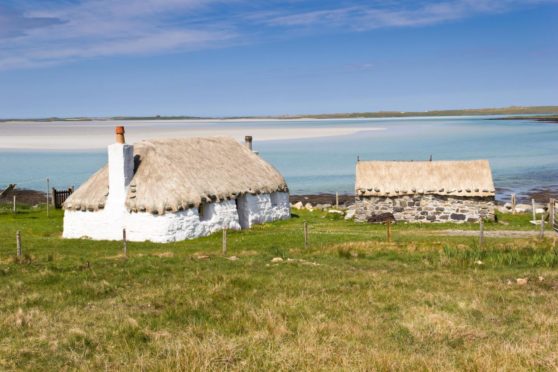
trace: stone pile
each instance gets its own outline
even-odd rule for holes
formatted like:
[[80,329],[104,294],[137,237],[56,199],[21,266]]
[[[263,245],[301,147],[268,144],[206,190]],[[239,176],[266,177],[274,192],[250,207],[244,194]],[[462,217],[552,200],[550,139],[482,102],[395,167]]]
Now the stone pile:
[[[531,213],[532,211],[532,205],[528,204],[516,204],[515,212],[518,213]],[[506,203],[502,206],[497,207],[498,211],[502,213],[512,213],[512,204],[510,203]],[[546,211],[546,209],[544,205],[540,204],[535,204],[535,213],[539,214],[547,212]]]
[[291,208],[297,210],[318,211],[324,211],[332,215],[343,215],[345,220],[353,219],[355,215],[356,209],[355,204],[349,205],[348,207],[340,206],[339,209],[334,208],[331,204],[319,204],[313,205],[309,202],[305,203],[305,204],[300,201],[295,203],[291,203]]

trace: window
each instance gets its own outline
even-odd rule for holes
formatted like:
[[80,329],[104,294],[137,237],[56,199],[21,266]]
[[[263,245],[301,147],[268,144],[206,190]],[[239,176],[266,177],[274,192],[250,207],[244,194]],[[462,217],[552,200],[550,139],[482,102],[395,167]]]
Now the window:
[[279,193],[277,192],[275,192],[270,194],[271,203],[272,207],[276,207],[279,206],[280,200]]
[[204,203],[200,203],[200,204],[198,207],[198,212],[199,220],[201,221],[205,221],[207,218],[207,205]]

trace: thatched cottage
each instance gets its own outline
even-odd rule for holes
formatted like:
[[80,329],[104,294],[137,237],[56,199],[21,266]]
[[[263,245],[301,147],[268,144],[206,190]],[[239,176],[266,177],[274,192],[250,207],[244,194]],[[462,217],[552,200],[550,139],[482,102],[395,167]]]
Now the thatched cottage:
[[272,166],[251,150],[251,137],[247,137],[248,147],[228,137],[144,140],[134,145],[124,144],[124,127],[116,127],[117,142],[108,146],[108,164],[98,171],[80,187],[64,202],[64,238],[86,237],[101,240],[121,240],[125,228],[128,241],[170,242],[204,236],[219,230],[248,228],[255,224],[289,218],[290,212],[288,188],[282,175]]
[[392,213],[396,221],[421,222],[475,222],[481,218],[490,219],[494,218],[495,191],[490,166],[488,160],[475,160],[471,161],[358,161],[356,167],[356,204],[355,221],[365,221],[374,216],[386,213]]

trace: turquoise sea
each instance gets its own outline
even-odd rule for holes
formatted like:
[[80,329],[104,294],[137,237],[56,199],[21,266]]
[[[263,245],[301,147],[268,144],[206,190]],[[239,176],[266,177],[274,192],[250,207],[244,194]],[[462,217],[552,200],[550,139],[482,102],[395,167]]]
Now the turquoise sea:
[[[210,122],[202,124],[209,126],[233,126],[245,129],[248,134],[250,129],[264,126],[269,128],[289,126],[323,128],[344,126],[363,127],[363,131],[349,135],[300,139],[260,141],[255,137],[254,149],[283,173],[293,194],[334,193],[353,193],[355,165],[358,156],[362,160],[427,160],[431,154],[434,160],[457,159],[488,159],[491,164],[495,182],[500,198],[506,197],[509,192],[523,194],[535,188],[558,189],[558,124],[544,123],[527,120],[489,120],[485,117],[444,117],[439,118],[370,119],[354,120],[311,120],[302,122],[280,121]],[[106,162],[106,153],[102,151],[42,151],[0,150],[0,189],[10,183],[17,183],[19,188],[46,189],[46,177],[50,178],[51,186],[62,188],[79,185]],[[372,126],[386,129],[374,131],[366,130]]]

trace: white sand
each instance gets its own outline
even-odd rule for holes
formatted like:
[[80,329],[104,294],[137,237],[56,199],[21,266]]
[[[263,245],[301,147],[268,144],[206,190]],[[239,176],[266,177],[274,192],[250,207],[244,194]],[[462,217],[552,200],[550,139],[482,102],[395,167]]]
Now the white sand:
[[92,150],[104,148],[114,140],[114,127],[123,124],[126,128],[126,139],[128,143],[133,143],[143,139],[173,137],[208,136],[231,136],[242,142],[245,135],[252,135],[256,141],[299,139],[348,135],[363,131],[383,130],[384,128],[372,125],[354,126],[340,124],[336,126],[306,126],[303,120],[292,120],[279,123],[274,120],[260,120],[256,122],[244,120],[219,121],[166,120],[162,121],[91,121],[17,122],[8,122],[0,123],[0,149],[57,150]]

